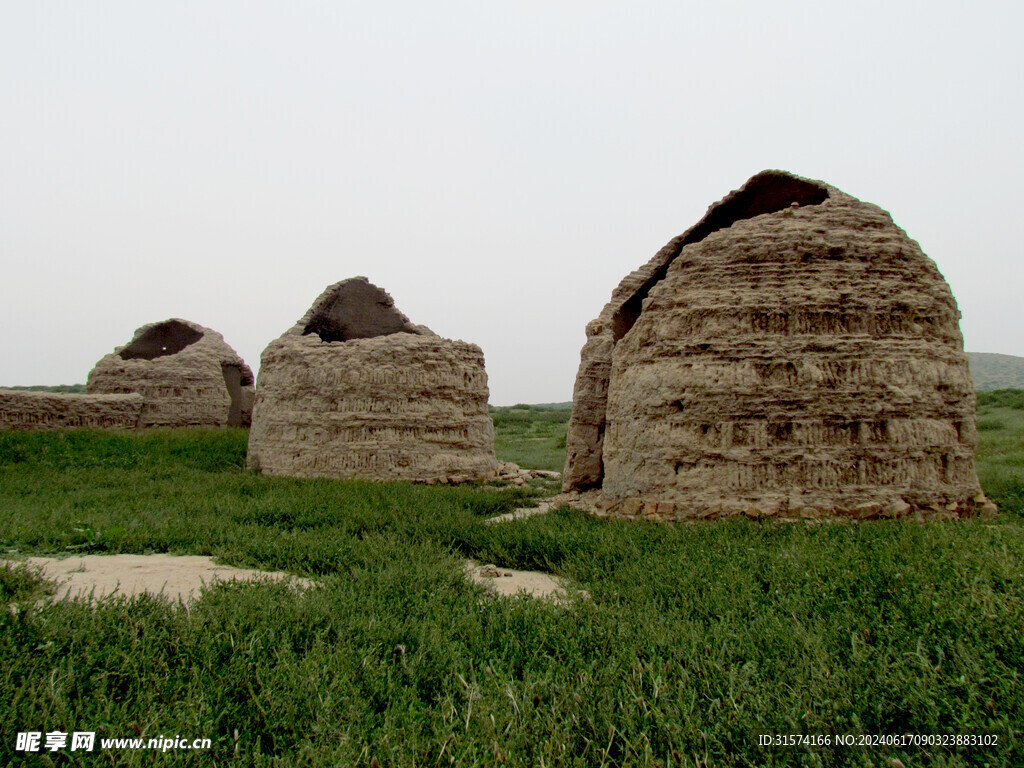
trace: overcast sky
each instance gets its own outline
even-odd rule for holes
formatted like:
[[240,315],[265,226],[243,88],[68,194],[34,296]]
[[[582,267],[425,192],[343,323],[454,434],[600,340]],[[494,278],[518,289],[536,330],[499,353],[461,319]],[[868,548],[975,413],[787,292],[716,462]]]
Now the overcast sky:
[[484,348],[493,404],[570,400],[586,323],[598,314],[618,281],[701,217],[708,206],[764,168],[779,168],[824,181],[885,208],[938,265],[959,302],[967,350],[1024,355],[1022,240],[1024,4],[1008,2],[648,2],[468,0],[464,2],[38,2],[4,2],[0,14],[0,385],[83,383],[94,363],[146,323],[179,316],[216,329],[256,370],[263,347],[297,321],[327,284],[360,274],[387,290],[410,320]]

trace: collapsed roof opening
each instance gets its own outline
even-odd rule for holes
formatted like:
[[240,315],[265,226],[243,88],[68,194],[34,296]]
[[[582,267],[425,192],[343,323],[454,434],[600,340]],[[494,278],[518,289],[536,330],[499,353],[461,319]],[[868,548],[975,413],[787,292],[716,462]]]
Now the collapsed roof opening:
[[123,360],[138,359],[151,360],[156,358],[175,354],[192,344],[198,341],[203,337],[202,333],[177,320],[168,320],[152,327],[120,351],[119,355]]
[[407,318],[394,307],[394,302],[386,292],[363,279],[352,279],[339,285],[330,299],[323,306],[316,309],[303,331],[304,336],[315,332],[323,342],[347,341],[360,338],[372,338],[412,330]]
[[801,206],[819,205],[829,197],[827,186],[799,178],[785,172],[769,170],[756,175],[741,189],[729,195],[709,210],[705,217],[680,238],[672,255],[621,307],[614,315],[612,321],[613,338],[616,343],[633,327],[642,310],[642,304],[652,288],[665,277],[671,264],[685,246],[701,241],[716,231],[730,227],[739,221],[786,209],[794,205]]

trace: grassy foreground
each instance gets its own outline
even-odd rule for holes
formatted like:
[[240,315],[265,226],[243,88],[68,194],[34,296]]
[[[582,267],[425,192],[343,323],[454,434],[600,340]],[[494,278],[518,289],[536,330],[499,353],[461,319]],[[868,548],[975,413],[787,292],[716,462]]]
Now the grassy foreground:
[[[225,563],[284,570],[315,578],[321,586],[303,593],[274,584],[216,587],[187,609],[161,598],[113,599],[93,608],[82,602],[40,603],[46,585],[22,566],[0,570],[0,765],[503,766],[1024,765],[1024,579],[1024,409],[1012,397],[982,404],[979,472],[1002,511],[996,521],[922,525],[898,522],[816,525],[740,521],[675,527],[598,521],[567,510],[492,527],[483,518],[521,505],[528,492],[475,487],[449,488],[264,478],[243,471],[246,434],[235,430],[156,431],[126,435],[77,431],[58,434],[0,434],[0,548],[9,552],[171,552],[215,555]],[[592,595],[564,607],[527,599],[493,600],[464,580],[459,569],[464,557],[563,574]],[[17,753],[16,731],[96,731],[97,737],[176,736],[212,739],[210,750]],[[836,746],[836,735],[995,734],[998,745],[948,748]],[[541,453],[542,440],[515,449],[516,435],[558,440],[555,426],[534,423],[528,415],[496,418],[501,458]],[[830,736],[831,745],[761,746],[763,734]]]

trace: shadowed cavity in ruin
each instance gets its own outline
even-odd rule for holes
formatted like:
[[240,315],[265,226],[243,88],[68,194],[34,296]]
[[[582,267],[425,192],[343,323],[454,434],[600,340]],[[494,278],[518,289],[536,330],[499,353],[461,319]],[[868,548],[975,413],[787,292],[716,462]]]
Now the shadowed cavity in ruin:
[[136,359],[152,360],[157,358],[176,354],[197,341],[203,337],[202,333],[176,320],[171,320],[155,325],[120,351],[120,357],[125,360]]
[[[768,213],[774,213],[793,206],[806,206],[819,205],[828,198],[827,186],[776,171],[764,171],[753,178],[743,188],[711,207],[703,219],[673,243],[677,254],[684,247],[700,241],[717,231],[731,227],[736,222]],[[668,259],[622,306],[612,320],[613,338],[616,343],[632,328],[640,314],[644,300],[655,285],[665,278],[673,259]]]
[[355,279],[345,282],[335,290],[329,302],[317,309],[303,330],[303,335],[317,334],[323,342],[348,341],[354,339],[379,337],[405,331],[413,331],[407,318],[395,308],[393,300],[386,292],[364,280]]

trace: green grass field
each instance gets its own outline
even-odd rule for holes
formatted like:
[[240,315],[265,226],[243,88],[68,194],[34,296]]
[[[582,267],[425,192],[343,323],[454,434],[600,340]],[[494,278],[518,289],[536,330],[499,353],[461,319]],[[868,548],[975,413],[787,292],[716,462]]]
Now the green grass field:
[[523,405],[509,407],[491,408],[491,415],[495,425],[495,449],[499,459],[513,462],[524,468],[562,472],[563,468],[566,443],[566,438],[570,409]]
[[[44,602],[45,584],[23,566],[0,568],[0,765],[411,766],[829,766],[1024,765],[1024,580],[1024,394],[981,395],[979,470],[986,489],[1003,510],[996,520],[949,523],[777,524],[744,520],[673,526],[595,520],[567,510],[492,527],[481,520],[525,503],[532,491],[472,486],[455,488],[260,477],[243,471],[246,434],[239,430],[158,430],[136,433],[0,433],[0,548],[8,553],[163,552],[213,555],[228,564],[284,570],[316,579],[320,586],[302,593],[279,584],[218,585],[188,608],[161,598],[111,599],[94,608],[80,601]],[[567,413],[517,407],[494,410],[499,458],[538,468],[560,469]],[[552,571],[591,593],[563,608],[542,600],[492,598],[463,579],[460,568],[465,557],[506,566]],[[209,751],[14,752],[16,731],[77,731],[111,737],[211,738]],[[998,745],[942,748],[836,746],[836,735],[994,734]],[[830,746],[760,746],[763,733],[829,736]]]

